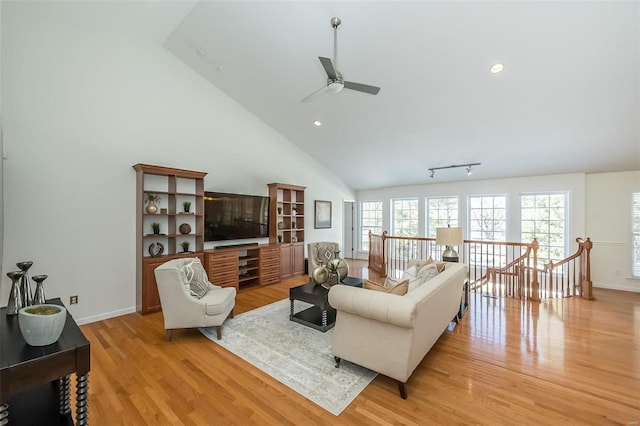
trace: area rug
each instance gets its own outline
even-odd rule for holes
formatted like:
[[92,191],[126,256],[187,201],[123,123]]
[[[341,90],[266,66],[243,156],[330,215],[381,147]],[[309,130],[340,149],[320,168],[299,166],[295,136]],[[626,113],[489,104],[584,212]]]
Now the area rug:
[[[331,349],[331,330],[324,333],[289,320],[290,301],[285,299],[239,315],[226,321],[223,326],[221,340],[217,340],[215,328],[201,328],[200,330],[205,336],[273,377],[277,380],[336,416],[340,414],[373,379],[377,373],[362,367],[346,362],[341,363],[340,368],[336,368]],[[311,305],[296,300],[295,307],[297,312]]]

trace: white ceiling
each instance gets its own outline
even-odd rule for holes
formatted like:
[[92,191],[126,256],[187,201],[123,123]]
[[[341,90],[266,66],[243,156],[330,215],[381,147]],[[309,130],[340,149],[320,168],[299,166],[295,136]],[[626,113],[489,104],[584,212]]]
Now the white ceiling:
[[[468,179],[463,169],[440,171],[430,180],[427,168],[481,161],[471,178],[478,179],[579,172],[602,172],[640,169],[640,4],[634,1],[508,2],[482,1],[398,2],[333,2],[211,1],[198,3],[164,43],[168,49],[249,110],[332,171],[355,190]],[[338,33],[338,67],[345,79],[382,87],[377,96],[346,90],[336,94],[326,93],[305,104],[299,101],[325,84],[326,76],[317,56],[333,57],[333,32],[329,20],[335,15],[343,21]],[[502,74],[492,75],[488,68],[497,61],[506,65]],[[313,120],[322,120],[322,127],[314,127]]]

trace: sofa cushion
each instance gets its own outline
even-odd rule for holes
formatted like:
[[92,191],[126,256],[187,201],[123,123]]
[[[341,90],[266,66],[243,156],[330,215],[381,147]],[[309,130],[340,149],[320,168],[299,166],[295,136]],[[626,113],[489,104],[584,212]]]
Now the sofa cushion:
[[408,279],[400,282],[388,278],[385,283],[385,286],[368,280],[367,279],[363,280],[363,288],[376,291],[399,295],[403,295],[407,293],[409,283]]
[[235,303],[235,298],[236,294],[235,287],[223,287],[219,289],[207,292],[200,300],[201,304],[203,301],[205,305],[205,315],[211,316],[228,313],[233,307]]

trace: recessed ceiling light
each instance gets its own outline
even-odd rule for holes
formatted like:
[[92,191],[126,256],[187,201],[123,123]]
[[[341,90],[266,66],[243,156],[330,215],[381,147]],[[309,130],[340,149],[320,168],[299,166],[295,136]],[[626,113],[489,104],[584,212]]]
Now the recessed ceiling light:
[[492,65],[490,69],[490,72],[494,74],[496,74],[502,72],[504,68],[504,65],[500,63],[495,63],[497,64]]
[[322,124],[322,122],[318,120],[316,120],[312,123],[317,127],[320,127]]

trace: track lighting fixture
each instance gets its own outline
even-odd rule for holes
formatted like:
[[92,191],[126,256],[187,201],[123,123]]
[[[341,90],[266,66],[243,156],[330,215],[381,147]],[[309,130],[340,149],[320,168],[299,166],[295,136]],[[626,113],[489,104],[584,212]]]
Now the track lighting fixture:
[[435,171],[438,170],[454,168],[466,167],[467,175],[472,175],[473,171],[472,167],[481,165],[481,163],[468,163],[466,164],[454,165],[439,167],[429,168],[429,177],[434,179],[435,175]]

